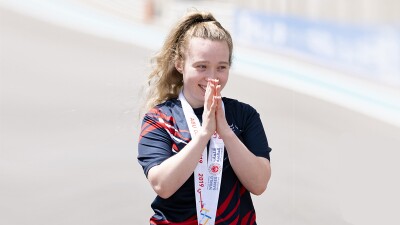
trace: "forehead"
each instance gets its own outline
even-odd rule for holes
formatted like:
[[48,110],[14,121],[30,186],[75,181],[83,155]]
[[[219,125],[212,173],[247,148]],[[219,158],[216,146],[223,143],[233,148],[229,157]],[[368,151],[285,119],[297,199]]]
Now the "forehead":
[[187,53],[188,59],[189,60],[213,61],[224,62],[229,62],[229,49],[228,45],[226,41],[213,40],[201,38],[192,38],[189,40]]

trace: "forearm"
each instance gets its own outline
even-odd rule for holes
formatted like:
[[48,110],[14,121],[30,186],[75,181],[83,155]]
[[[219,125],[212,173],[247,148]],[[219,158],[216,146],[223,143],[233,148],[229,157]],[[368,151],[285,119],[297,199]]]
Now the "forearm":
[[256,156],[251,152],[247,148],[233,132],[231,132],[223,138],[225,146],[229,155],[229,159],[232,167],[235,173],[238,177],[241,182],[247,190],[256,195],[262,194],[265,190],[269,181],[271,174],[271,170],[269,160],[265,158]]
[[151,185],[155,191],[160,197],[164,198],[168,198],[178,190],[187,180],[192,174],[197,165],[202,153],[206,146],[210,137],[210,135],[200,133],[193,138],[180,152],[161,163],[161,164],[151,168],[148,174],[148,179]]

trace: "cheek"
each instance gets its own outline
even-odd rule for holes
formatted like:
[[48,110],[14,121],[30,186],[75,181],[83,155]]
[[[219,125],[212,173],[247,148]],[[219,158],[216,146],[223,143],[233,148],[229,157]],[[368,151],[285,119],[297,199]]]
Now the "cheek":
[[191,71],[189,70],[185,67],[182,72],[183,80],[185,82],[187,82],[191,80]]
[[190,71],[186,71],[186,72],[183,76],[183,80],[184,86],[192,86],[196,84],[198,80],[197,76]]
[[228,81],[229,75],[230,74],[225,74],[219,78],[220,80],[219,84],[221,85],[221,90],[224,88]]
[[182,79],[184,84],[188,82],[188,78],[186,74],[183,74],[183,78]]
[[203,79],[205,79],[207,77],[205,73],[200,72],[193,69],[194,70],[186,70],[186,72],[184,76],[184,80],[190,82],[196,83]]

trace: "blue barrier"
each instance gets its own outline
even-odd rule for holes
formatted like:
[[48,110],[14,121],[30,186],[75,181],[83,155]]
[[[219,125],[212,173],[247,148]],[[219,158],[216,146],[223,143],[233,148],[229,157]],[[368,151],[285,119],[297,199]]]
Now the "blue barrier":
[[377,82],[391,86],[400,87],[400,27],[392,26],[374,26],[342,24],[324,21],[318,21],[302,18],[268,14],[257,11],[242,9],[237,9],[234,14],[233,33],[234,40],[238,43],[242,45],[259,49],[270,50],[292,54],[306,58],[317,63],[347,71],[351,74]]

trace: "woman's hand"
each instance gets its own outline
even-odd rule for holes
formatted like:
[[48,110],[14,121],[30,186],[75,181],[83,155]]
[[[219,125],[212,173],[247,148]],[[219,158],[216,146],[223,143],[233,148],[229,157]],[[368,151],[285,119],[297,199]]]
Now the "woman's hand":
[[217,101],[216,112],[216,130],[218,134],[222,139],[226,138],[230,135],[234,133],[233,132],[229,126],[226,119],[225,114],[223,107],[223,105],[221,93],[221,85],[216,85],[215,90],[216,95],[215,95],[214,99]]
[[218,82],[217,80],[209,79],[207,85],[206,91],[205,94],[204,109],[202,117],[202,127],[204,132],[209,136],[213,135],[216,130],[216,120],[215,113],[216,115],[217,102],[215,98],[214,97],[216,93],[216,85]]
[[213,135],[216,131],[221,138],[227,137],[233,133],[227,122],[226,119],[222,101],[221,92],[221,85],[217,84],[220,82],[216,79],[209,79],[208,82],[205,95],[203,118],[203,128],[208,135]]

